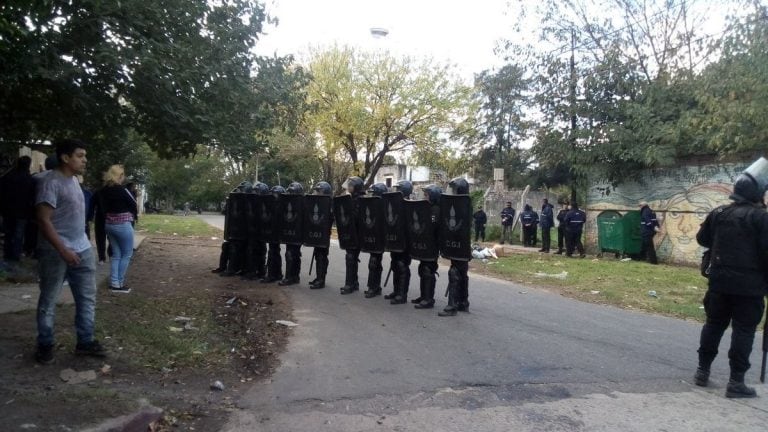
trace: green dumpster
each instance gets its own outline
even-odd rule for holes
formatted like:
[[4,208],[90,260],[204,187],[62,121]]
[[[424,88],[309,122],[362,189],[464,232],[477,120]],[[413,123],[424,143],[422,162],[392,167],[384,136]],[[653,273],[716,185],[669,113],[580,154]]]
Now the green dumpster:
[[636,254],[640,252],[641,245],[640,230],[640,215],[639,211],[630,211],[623,215],[616,211],[608,211],[601,212],[597,217],[598,235],[598,245],[601,254],[604,252],[613,252],[617,257],[622,256]]

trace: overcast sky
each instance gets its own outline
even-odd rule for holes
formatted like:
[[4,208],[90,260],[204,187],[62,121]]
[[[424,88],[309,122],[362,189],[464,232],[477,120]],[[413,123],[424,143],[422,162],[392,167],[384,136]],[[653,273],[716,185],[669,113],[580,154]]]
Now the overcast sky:
[[[266,0],[269,15],[279,18],[279,26],[269,26],[256,48],[257,53],[263,55],[295,55],[300,61],[304,59],[310,47],[323,47],[336,43],[365,49],[382,48],[397,54],[407,54],[420,57],[429,55],[439,61],[453,63],[462,77],[470,83],[475,73],[502,65],[502,60],[492,52],[498,41],[505,38],[525,39],[531,43],[538,34],[536,18],[530,16],[529,31],[516,34],[511,26],[521,4],[534,5],[539,0]],[[721,0],[682,0],[708,17],[710,22],[700,30],[707,35],[722,31],[723,17],[734,9],[721,6]],[[389,29],[389,36],[375,40],[369,31],[373,26]]]
[[[280,55],[293,54],[299,57],[313,45],[326,46],[336,43],[365,48],[382,47],[398,54],[409,54],[417,56],[431,56],[438,60],[455,64],[464,79],[471,79],[473,74],[500,64],[501,60],[493,54],[493,50],[497,40],[511,34],[507,4],[507,0],[380,0],[267,0],[268,13],[279,18],[279,26],[267,28],[267,33],[257,45],[257,53],[269,55],[276,53]],[[370,27],[383,27],[390,31],[386,38],[374,39],[370,33]]]

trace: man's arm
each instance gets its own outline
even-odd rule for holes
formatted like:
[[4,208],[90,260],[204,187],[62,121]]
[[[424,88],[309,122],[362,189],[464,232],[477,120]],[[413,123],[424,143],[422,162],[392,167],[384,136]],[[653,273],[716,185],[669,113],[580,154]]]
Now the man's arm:
[[66,248],[61,240],[52,223],[51,219],[54,209],[49,205],[45,203],[37,204],[37,219],[42,235],[58,252],[67,264],[73,266],[78,265],[80,262],[79,256],[74,252]]
[[705,220],[701,225],[699,230],[696,236],[697,242],[702,246],[706,248],[711,248],[711,222],[714,212],[710,212],[707,216]]

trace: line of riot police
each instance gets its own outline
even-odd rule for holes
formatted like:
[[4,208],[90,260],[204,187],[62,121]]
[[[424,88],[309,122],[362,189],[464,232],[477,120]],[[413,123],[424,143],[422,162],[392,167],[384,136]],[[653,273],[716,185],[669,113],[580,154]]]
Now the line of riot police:
[[[225,276],[238,275],[268,283],[277,282],[284,286],[300,283],[301,245],[314,248],[312,266],[316,266],[316,278],[309,284],[312,289],[325,288],[332,223],[336,223],[339,245],[345,252],[345,283],[339,290],[344,296],[359,290],[358,267],[361,252],[369,254],[366,299],[382,295],[383,255],[389,251],[391,258],[389,273],[393,276],[393,291],[383,297],[395,305],[407,303],[411,275],[410,268],[412,259],[419,260],[419,296],[411,300],[417,309],[433,309],[439,257],[450,260],[447,292],[448,304],[439,316],[453,316],[459,311],[468,311],[468,263],[471,258],[471,226],[472,210],[468,184],[464,178],[456,178],[449,183],[450,193],[444,193],[436,184],[422,187],[424,199],[411,199],[414,185],[408,180],[398,181],[391,192],[383,183],[374,184],[365,192],[363,179],[351,176],[346,183],[347,193],[332,198],[330,183],[320,182],[313,187],[313,193],[305,195],[301,184],[293,182],[285,190],[280,186],[269,188],[266,184],[243,182],[228,195],[225,214],[225,230],[219,267],[212,271]],[[285,275],[282,274],[280,244],[285,244]]]

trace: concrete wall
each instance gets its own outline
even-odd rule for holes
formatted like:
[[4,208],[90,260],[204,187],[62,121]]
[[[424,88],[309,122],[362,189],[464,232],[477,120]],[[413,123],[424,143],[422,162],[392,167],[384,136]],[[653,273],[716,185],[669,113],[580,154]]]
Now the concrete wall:
[[627,182],[615,187],[603,182],[596,182],[588,189],[586,202],[587,218],[586,232],[587,240],[586,247],[597,250],[597,231],[596,218],[599,213],[606,210],[626,211],[639,209],[638,202],[645,200],[656,213],[662,230],[655,238],[659,259],[666,262],[684,264],[699,264],[703,250],[696,241],[695,237],[700,225],[712,209],[730,202],[728,197],[732,191],[732,184],[736,177],[750,164],[749,160],[739,163],[716,163],[697,165],[686,165],[670,168],[649,170],[642,174],[640,181]]

